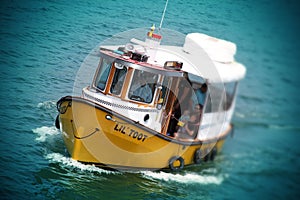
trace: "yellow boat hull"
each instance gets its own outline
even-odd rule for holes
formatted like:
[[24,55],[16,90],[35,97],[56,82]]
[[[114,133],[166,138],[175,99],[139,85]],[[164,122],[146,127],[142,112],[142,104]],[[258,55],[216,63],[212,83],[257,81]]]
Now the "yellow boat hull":
[[205,158],[213,158],[216,152],[219,152],[223,145],[225,139],[231,129],[231,127],[222,134],[222,137],[207,141],[180,141],[155,131],[108,109],[89,100],[78,97],[63,97],[57,104],[60,113],[58,118],[64,141],[68,151],[72,158],[81,162],[88,163],[92,163],[96,165],[103,166],[120,170],[124,169],[127,170],[141,169],[154,170],[168,168],[175,169],[180,169],[184,166],[199,163]]

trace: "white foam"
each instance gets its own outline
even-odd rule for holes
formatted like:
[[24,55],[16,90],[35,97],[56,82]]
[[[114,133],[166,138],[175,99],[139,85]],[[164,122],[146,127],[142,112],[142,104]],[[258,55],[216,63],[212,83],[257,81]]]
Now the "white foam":
[[95,172],[108,174],[112,174],[121,173],[119,172],[105,170],[95,166],[96,165],[87,165],[79,162],[69,157],[65,157],[65,156],[59,153],[50,153],[46,155],[46,159],[50,160],[51,162],[63,164],[61,165],[65,166],[70,167],[78,169],[82,171]]
[[50,109],[57,107],[56,106],[56,102],[54,101],[44,101],[46,102],[38,103],[37,107],[40,108],[49,110],[47,109]]
[[219,185],[223,182],[224,178],[223,176],[219,175],[201,175],[193,173],[188,173],[183,175],[179,174],[175,174],[163,172],[156,172],[146,171],[148,172],[143,172],[144,176],[147,177],[151,178],[156,179],[167,181],[172,181],[176,182],[189,184],[190,183],[195,184],[195,183],[204,185],[213,184]]
[[298,129],[300,128],[296,126],[284,125],[270,124],[267,126],[271,129],[284,130],[289,130]]
[[50,136],[56,135],[60,134],[60,131],[54,126],[50,127],[45,126],[31,130],[35,133],[36,133],[38,137],[37,136],[36,140],[42,142],[46,141],[46,139]]
[[245,118],[245,114],[237,112],[235,112],[235,116],[239,118]]
[[206,168],[208,169],[204,169],[200,172],[204,173],[215,174],[219,173],[217,172],[219,171],[215,168]]

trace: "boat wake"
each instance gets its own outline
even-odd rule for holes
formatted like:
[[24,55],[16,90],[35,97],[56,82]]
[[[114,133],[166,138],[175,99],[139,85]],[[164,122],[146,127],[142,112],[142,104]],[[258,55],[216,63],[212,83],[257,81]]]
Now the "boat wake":
[[79,169],[80,171],[95,172],[99,173],[100,174],[116,174],[120,173],[120,172],[105,170],[100,168],[93,165],[87,165],[79,162],[69,157],[67,157],[59,153],[50,153],[45,156],[51,163],[56,163],[60,164],[64,167],[66,167],[74,169]]
[[38,128],[32,130],[33,132],[37,134],[37,136],[35,140],[40,142],[44,142],[49,138],[55,136],[60,135],[60,133],[58,129],[57,130],[55,126],[50,127],[45,126]]
[[45,101],[40,103],[38,103],[37,107],[42,110],[41,114],[42,113],[48,117],[50,117],[50,119],[54,121],[56,117],[57,114],[56,101],[50,100],[49,101]]
[[44,101],[46,102],[38,103],[37,107],[42,109],[45,110],[49,110],[47,111],[54,109],[56,109],[56,101]]
[[146,171],[148,172],[143,172],[143,175],[147,178],[166,181],[172,181],[180,183],[189,184],[196,184],[207,185],[211,184],[220,185],[223,181],[226,176],[222,175],[203,175],[195,173],[188,172],[188,173],[183,175],[179,174],[175,174],[163,172],[156,172]]
[[[200,184],[204,185],[211,184],[220,185],[223,181],[227,177],[223,175],[219,175],[215,169],[208,168],[210,169],[204,169],[200,174],[188,172],[185,174],[175,174],[163,172],[159,172],[145,171],[140,173],[144,178],[148,179],[152,179],[166,181],[172,181],[180,183],[189,184]],[[47,152],[44,157],[51,163],[57,163],[62,167],[66,167],[70,169],[77,169],[81,171],[91,172],[95,172],[101,174],[119,174],[123,172],[105,170],[100,168],[93,165],[87,165],[79,162],[69,157],[57,152],[57,148],[55,151],[51,150],[51,145],[46,145],[45,148],[47,148],[45,152]],[[54,126],[49,127],[47,126],[43,126],[32,130],[36,135],[36,141],[46,143],[58,142],[52,141],[60,137],[60,131]]]
[[57,163],[61,167],[71,169],[77,169],[81,171],[94,172],[102,174],[115,174],[120,172],[111,171],[102,169],[93,165],[89,165],[83,164],[67,156],[62,153],[58,153],[58,151],[64,151],[64,147],[63,146],[59,147],[57,147],[58,143],[57,140],[61,141],[60,131],[54,126],[49,127],[45,126],[44,126],[31,130],[36,134],[36,138],[35,140],[39,142],[42,142],[45,149],[45,153],[44,157],[51,163]]

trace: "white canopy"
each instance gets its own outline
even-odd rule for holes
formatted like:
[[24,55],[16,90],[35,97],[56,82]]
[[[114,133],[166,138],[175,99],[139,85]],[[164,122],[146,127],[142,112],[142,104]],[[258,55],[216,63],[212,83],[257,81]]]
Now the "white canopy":
[[155,62],[163,65],[166,59],[171,60],[183,62],[183,68],[182,70],[202,77],[209,80],[211,82],[229,82],[238,81],[244,77],[246,73],[246,69],[243,65],[239,63],[234,60],[234,56],[236,52],[236,45],[231,42],[214,38],[204,34],[196,33],[191,33],[186,36],[185,41],[183,47],[173,46],[166,46],[160,45],[156,53]]
[[[154,47],[145,42],[134,39],[131,39],[133,43],[140,45],[140,48],[138,46],[134,46],[134,50],[144,48],[145,53],[150,56],[148,62],[152,64],[163,66],[166,61],[179,61],[183,63],[182,70],[195,75],[200,76],[212,82],[218,83],[225,82],[232,82],[241,80],[246,75],[246,68],[241,64],[234,60],[234,56],[236,52],[236,45],[231,42],[211,37],[207,35],[198,33],[191,33],[186,36],[183,47],[177,46],[171,46],[161,45]],[[105,46],[106,49],[116,50],[119,46]]]
[[246,68],[242,64],[238,63],[234,60],[234,56],[236,52],[236,46],[234,43],[216,38],[204,34],[198,33],[191,33],[186,36],[185,43],[183,47],[184,51],[192,54],[199,51],[195,48],[202,48],[206,52],[208,56],[212,61],[218,72],[223,82],[229,82],[236,81],[241,79],[245,77],[246,72]]

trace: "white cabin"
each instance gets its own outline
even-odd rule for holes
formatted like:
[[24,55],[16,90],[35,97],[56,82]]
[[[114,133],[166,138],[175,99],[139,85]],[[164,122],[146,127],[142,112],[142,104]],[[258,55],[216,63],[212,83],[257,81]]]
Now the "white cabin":
[[[93,81],[91,85],[83,89],[83,97],[91,100],[120,114],[154,130],[161,134],[169,135],[171,116],[174,109],[175,102],[179,100],[182,93],[180,84],[189,83],[191,92],[190,100],[195,100],[195,93],[203,84],[207,84],[208,88],[201,117],[201,124],[198,130],[197,139],[202,140],[212,138],[221,133],[229,126],[234,109],[238,82],[245,76],[246,68],[241,64],[236,62],[234,58],[236,51],[236,44],[198,33],[192,33],[187,35],[183,46],[167,46],[159,44],[160,38],[150,38],[149,34],[145,42],[134,39],[129,44],[118,46],[102,46],[100,50],[100,62]],[[139,92],[135,91],[138,87],[142,87],[147,83]]]

